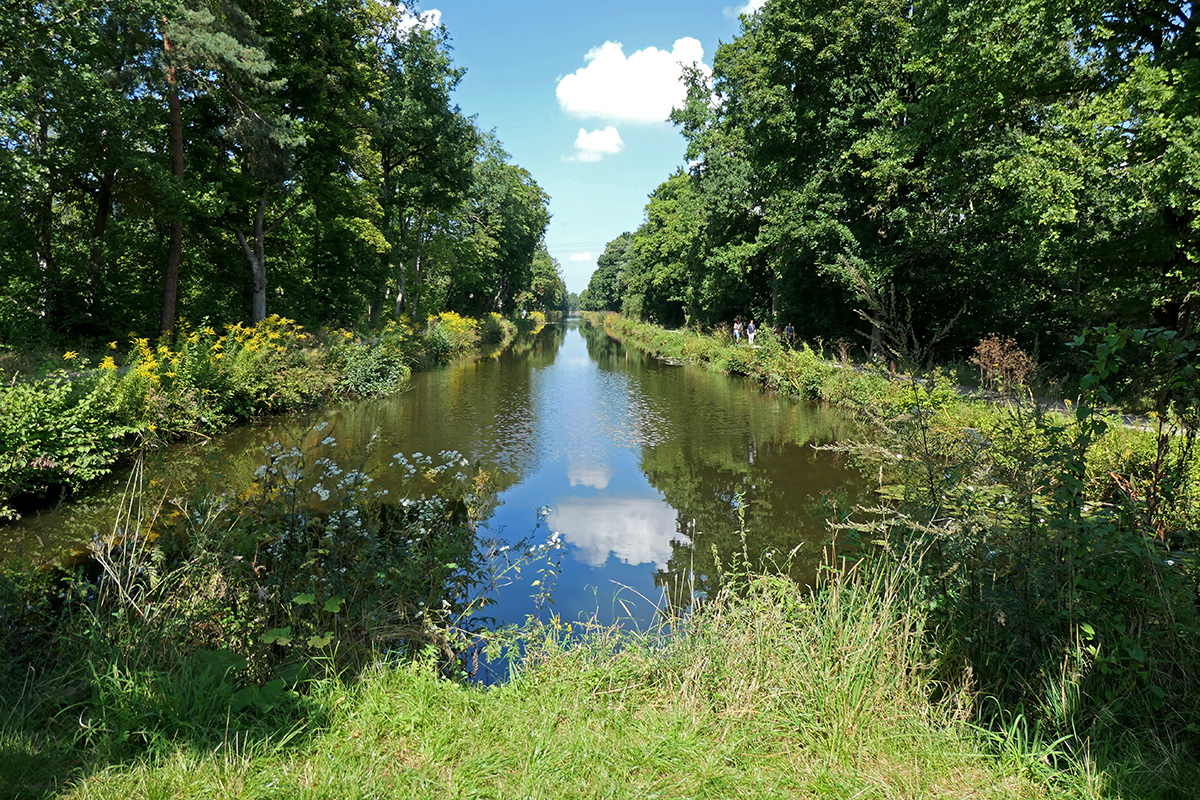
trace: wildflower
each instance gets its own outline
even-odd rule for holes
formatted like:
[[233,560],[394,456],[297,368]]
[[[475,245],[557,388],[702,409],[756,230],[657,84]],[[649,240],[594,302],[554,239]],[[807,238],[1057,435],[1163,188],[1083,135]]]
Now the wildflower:
[[71,350],[64,353],[63,358],[69,361],[74,359],[78,357],[78,352]]
[[116,370],[117,366],[112,356],[105,356],[100,363],[100,368],[105,370],[112,371]]
[[117,342],[115,341],[111,341],[108,345],[109,349],[114,351],[117,347]]

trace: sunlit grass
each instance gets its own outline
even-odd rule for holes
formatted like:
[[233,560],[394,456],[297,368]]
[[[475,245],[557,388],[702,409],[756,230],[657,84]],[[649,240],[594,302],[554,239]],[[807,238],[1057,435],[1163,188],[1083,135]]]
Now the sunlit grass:
[[1102,782],[1083,763],[1051,768],[1018,752],[992,755],[956,719],[955,702],[934,703],[920,663],[920,618],[906,609],[883,575],[832,577],[824,593],[811,594],[780,578],[759,578],[717,600],[678,629],[638,635],[594,628],[570,640],[557,625],[525,630],[529,656],[509,682],[489,689],[448,681],[428,662],[377,665],[352,686],[326,682],[311,699],[329,711],[329,724],[265,737],[233,739],[208,749],[182,745],[161,748],[138,764],[112,766],[83,779],[63,796],[77,798],[224,797],[572,797],[823,797],[1101,797]]

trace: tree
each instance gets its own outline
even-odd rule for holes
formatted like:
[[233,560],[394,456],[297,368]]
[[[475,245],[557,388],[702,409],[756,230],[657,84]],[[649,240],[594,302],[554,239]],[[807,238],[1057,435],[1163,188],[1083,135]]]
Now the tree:
[[465,71],[452,65],[445,28],[430,29],[413,23],[400,14],[391,18],[380,34],[383,83],[372,103],[377,119],[377,143],[380,154],[380,203],[383,210],[382,228],[389,247],[380,255],[380,270],[375,291],[374,314],[389,299],[397,315],[406,309],[415,315],[419,293],[428,271],[423,259],[427,245],[434,239],[439,221],[455,212],[472,186],[474,158],[481,140],[475,127],[450,100]]
[[630,256],[624,271],[626,291],[622,306],[624,312],[647,318],[664,325],[678,326],[685,321],[685,311],[689,297],[689,278],[695,271],[700,230],[704,217],[704,210],[693,178],[680,170],[652,193],[645,210],[646,220],[632,235],[628,248]]
[[581,298],[581,309],[587,311],[617,311],[621,310],[622,276],[631,254],[629,249],[633,234],[629,232],[624,232],[607,244],[604,251],[597,260],[597,267],[590,278],[588,286]]
[[560,264],[549,253],[543,241],[538,244],[533,256],[531,268],[531,280],[529,289],[517,298],[517,304],[527,309],[549,312],[566,312],[568,303],[565,282],[562,275]]
[[449,308],[465,313],[478,314],[490,312],[511,313],[516,310],[517,299],[532,284],[534,255],[549,223],[548,196],[525,169],[509,163],[509,156],[492,135],[485,135],[475,164],[473,185],[461,222],[463,241],[459,250],[464,257],[456,264],[446,302]]

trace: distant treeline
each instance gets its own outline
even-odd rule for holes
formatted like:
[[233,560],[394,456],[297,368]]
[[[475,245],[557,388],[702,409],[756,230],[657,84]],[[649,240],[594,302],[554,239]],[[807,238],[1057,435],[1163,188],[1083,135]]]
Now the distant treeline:
[[1200,25],[1190,2],[939,0],[769,0],[759,13],[744,18],[741,34],[717,50],[711,78],[693,69],[688,104],[672,116],[687,139],[688,168],[670,177],[651,195],[642,226],[611,241],[580,303],[585,310],[617,310],[666,325],[727,323],[736,316],[794,325],[801,336],[834,338],[888,326],[926,343],[953,320],[941,354],[959,355],[993,332],[1045,353],[1090,326],[1162,327],[1192,336],[1200,322]]
[[449,36],[432,15],[373,0],[10,0],[0,19],[0,345],[54,337],[105,338],[170,331],[178,318],[258,322],[273,312],[312,324],[355,325],[405,313],[417,317],[449,309],[473,316],[562,308],[567,298],[560,270],[541,242],[549,217],[547,196],[526,170],[512,164],[498,141],[452,103],[451,94],[464,73],[451,62]]

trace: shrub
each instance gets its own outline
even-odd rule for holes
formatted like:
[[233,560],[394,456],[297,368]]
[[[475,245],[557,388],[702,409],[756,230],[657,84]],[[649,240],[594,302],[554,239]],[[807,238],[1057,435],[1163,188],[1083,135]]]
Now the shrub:
[[329,356],[340,374],[338,386],[341,391],[358,397],[383,396],[396,392],[411,376],[410,362],[414,359],[413,353],[415,338],[410,327],[404,322],[390,322],[373,342],[365,340],[346,330],[339,330],[328,334],[332,342],[329,348]]
[[1023,351],[1011,337],[1004,337],[993,334],[980,342],[976,347],[970,362],[980,368],[981,385],[995,391],[1011,393],[1018,389],[1027,387],[1036,369],[1036,365],[1032,358]]
[[494,311],[484,316],[480,323],[480,331],[481,341],[493,344],[505,344],[515,336],[517,329],[513,323]]
[[105,400],[104,391],[95,389],[93,381],[73,382],[61,374],[29,383],[0,387],[0,520],[17,515],[10,503],[16,496],[42,493],[58,487],[75,488],[108,473],[117,457],[124,451],[127,437],[139,430],[138,426],[124,423]]
[[477,345],[480,339],[479,324],[476,320],[452,312],[443,312],[435,317],[430,318],[428,327],[430,332],[437,330],[447,343],[449,355],[461,355]]

